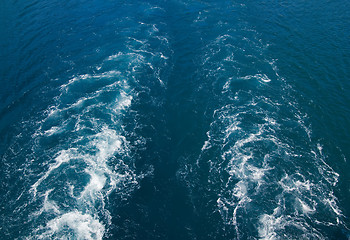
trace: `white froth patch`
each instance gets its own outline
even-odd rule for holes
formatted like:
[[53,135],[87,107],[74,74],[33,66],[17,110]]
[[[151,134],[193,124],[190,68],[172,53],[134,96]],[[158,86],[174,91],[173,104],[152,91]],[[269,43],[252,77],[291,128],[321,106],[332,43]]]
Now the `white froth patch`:
[[[343,216],[342,213],[342,211],[340,209],[337,205],[335,196],[332,194],[329,199],[324,199],[324,201],[332,210],[338,217]],[[339,218],[337,218],[337,222],[339,222]]]
[[251,177],[252,180],[257,181],[261,180],[265,174],[265,170],[266,171],[271,169],[265,169],[259,168],[251,165],[246,168],[250,171]]
[[112,55],[107,58],[108,62],[109,61],[116,59],[124,54],[122,52],[118,52],[117,54]]
[[239,199],[243,199],[246,195],[247,197],[247,187],[246,182],[242,181],[238,182],[235,186],[233,190],[233,195]]
[[210,144],[211,140],[211,138],[209,130],[206,134],[208,138],[209,139],[205,141],[201,149],[203,153],[203,151],[210,148],[211,142]]
[[227,80],[223,87],[223,90],[226,90],[224,91],[228,90],[231,83],[231,79],[233,78],[229,78],[228,81]]
[[124,92],[121,93],[121,97],[120,101],[117,101],[117,104],[114,109],[116,110],[114,111],[123,110],[127,108],[131,105],[133,97],[130,95],[128,95]]
[[[85,172],[90,176],[89,181],[85,186],[79,196],[75,197],[73,193],[74,189],[74,185],[68,184],[68,195],[75,199],[75,203],[71,206],[72,210],[68,213],[60,209],[58,205],[49,196],[54,189],[47,190],[44,196],[43,207],[31,217],[37,217],[45,212],[52,214],[57,217],[48,222],[46,227],[42,227],[36,232],[41,234],[35,236],[35,238],[42,239],[60,239],[64,238],[81,239],[102,239],[104,232],[104,226],[97,218],[94,207],[96,202],[104,206],[104,201],[105,195],[111,193],[121,181],[133,179],[128,172],[123,175],[117,173],[109,167],[108,160],[116,154],[116,152],[127,151],[124,147],[126,143],[126,139],[114,130],[104,126],[99,133],[88,137],[89,141],[86,147],[93,152],[86,152],[82,149],[73,148],[66,150],[61,150],[55,159],[55,162],[49,166],[49,170],[31,187],[35,198],[38,191],[38,186],[46,179],[50,177],[55,169],[59,169],[64,163],[68,163],[73,159],[84,162],[86,166]],[[109,215],[107,210],[103,213]],[[95,217],[91,217],[92,213]]]
[[[281,231],[286,229],[286,226],[298,229],[303,232],[302,238],[309,239],[311,236],[317,239],[322,239],[324,238],[320,232],[306,221],[306,218],[311,218],[312,215],[319,211],[328,211],[329,213],[333,212],[336,216],[336,217],[329,216],[329,221],[321,222],[316,219],[313,220],[315,223],[328,226],[342,224],[340,218],[342,215],[341,211],[337,205],[336,198],[333,194],[333,192],[323,192],[325,187],[322,182],[315,184],[298,172],[292,175],[285,174],[278,183],[282,187],[283,191],[276,197],[279,199],[278,206],[271,215],[263,214],[260,217],[260,221],[259,236],[263,239],[276,239],[275,236],[278,236],[277,231]],[[285,200],[286,196],[293,196],[295,202],[291,202],[289,207],[293,207],[294,211],[292,215],[286,212]]]
[[73,148],[72,149],[60,151],[58,155],[55,159],[55,163],[54,163],[50,165],[48,170],[38,181],[33,184],[31,188],[31,192],[33,193],[35,199],[37,192],[37,188],[43,181],[49,177],[49,176],[54,170],[59,168],[63,163],[67,163],[73,156],[76,156],[76,150],[78,149]]
[[314,206],[310,207],[308,204],[301,200],[302,199],[297,198],[297,199],[299,202],[302,208],[303,213],[306,214],[311,214],[315,212],[316,210]]
[[[251,226],[258,226],[259,239],[292,239],[296,238],[305,239],[325,239],[319,231],[326,226],[341,224],[341,212],[337,204],[337,200],[333,193],[333,188],[336,184],[339,176],[326,162],[321,144],[314,145],[311,128],[307,123],[307,115],[301,111],[294,97],[289,91],[292,87],[287,84],[283,78],[279,76],[275,60],[267,61],[273,71],[255,70],[252,74],[243,67],[242,71],[237,71],[242,77],[238,79],[258,84],[258,87],[266,86],[277,78],[281,91],[286,93],[282,96],[255,96],[261,92],[234,89],[230,92],[230,86],[235,83],[226,72],[225,66],[221,63],[234,62],[236,50],[229,45],[232,37],[228,34],[218,36],[215,40],[215,48],[209,47],[207,53],[203,55],[202,63],[206,73],[222,84],[222,79],[226,80],[223,87],[223,99],[229,101],[236,100],[214,111],[213,121],[207,134],[207,138],[202,147],[202,151],[197,161],[197,166],[201,167],[200,160],[209,165],[208,182],[218,192],[216,204],[225,224],[232,224],[237,230],[237,239],[241,239],[239,234],[247,230],[245,223],[250,220],[254,221]],[[255,201],[262,208],[251,212],[254,216],[249,216],[250,208],[249,201]],[[288,107],[289,113],[279,114]],[[226,64],[233,68],[234,64]],[[254,238],[245,232],[246,236]],[[251,41],[248,37],[244,41]],[[212,156],[209,161],[207,155]],[[319,219],[323,223],[316,223]],[[216,62],[219,57],[222,61]],[[266,48],[268,44],[260,47]],[[240,219],[244,222],[241,226]],[[250,53],[246,52],[245,57]]]
[[[255,201],[260,204],[259,194],[266,196],[262,190],[271,189],[271,184],[276,192],[271,199],[263,200],[265,205],[252,219],[260,219],[256,224],[260,239],[280,239],[298,236],[302,239],[325,239],[319,230],[324,226],[336,226],[343,225],[342,220],[343,216],[331,187],[337,183],[339,175],[326,163],[321,144],[314,146],[310,142],[310,148],[302,149],[295,147],[278,134],[284,120],[295,125],[304,133],[302,137],[307,141],[310,131],[305,126],[304,116],[297,109],[293,119],[284,119],[277,123],[276,115],[265,109],[265,104],[277,110],[281,104],[264,97],[254,97],[243,106],[228,105],[214,111],[213,117],[215,121],[211,123],[211,130],[207,132],[208,137],[202,148],[202,152],[215,145],[222,156],[216,161],[210,160],[210,171],[219,174],[225,171],[230,175],[221,182],[214,182],[222,187],[216,202],[218,210],[225,224],[231,224],[237,231],[237,237],[246,230],[244,224],[240,225],[240,214],[250,214],[245,210],[250,208],[250,202]],[[270,82],[266,75],[250,75],[243,79],[257,79],[264,82]],[[280,169],[276,160],[285,161],[288,168]],[[257,118],[257,122],[249,123],[249,119],[245,121],[251,115]],[[329,214],[329,219],[322,219],[322,214]],[[314,227],[314,222],[321,227]],[[267,152],[260,152],[260,145],[262,150]],[[239,98],[237,93],[235,99]],[[312,173],[318,175],[313,177]],[[291,107],[295,107],[292,102]],[[271,162],[276,165],[271,166]],[[251,219],[248,215],[246,219]]]
[[95,135],[90,143],[90,148],[98,150],[95,155],[88,155],[85,157],[85,161],[88,165],[88,168],[84,171],[89,174],[90,178],[89,183],[86,185],[79,198],[81,200],[88,201],[93,203],[97,199],[101,192],[105,187],[108,178],[109,184],[107,191],[110,192],[117,187],[116,186],[121,179],[119,175],[108,167],[108,160],[117,152],[122,150],[122,144],[126,141],[124,137],[118,135],[116,131],[104,127],[101,132]]
[[48,136],[50,136],[60,131],[61,128],[57,127],[58,126],[54,126],[48,130],[47,130],[43,133]]
[[272,240],[277,239],[276,226],[278,226],[281,228],[282,223],[283,225],[283,221],[282,217],[276,218],[274,216],[265,214],[260,217],[260,221],[261,225],[258,229],[259,235],[259,239],[270,240]]
[[55,189],[49,189],[49,190],[45,192],[44,197],[43,205],[40,210],[39,210],[35,212],[30,215],[31,218],[34,217],[38,216],[45,212],[52,212],[55,214],[60,214],[60,210],[56,203],[54,201],[50,200],[49,199],[49,194]]
[[105,73],[90,75],[92,74],[84,74],[74,77],[67,82],[69,83],[64,84],[60,87],[62,92],[61,95],[67,92],[68,92],[70,86],[83,80],[89,79],[93,79],[96,81],[98,81],[100,79],[112,78],[117,77],[121,75],[121,73],[120,71],[110,70],[112,71],[103,72]]
[[[104,104],[83,106],[85,101],[96,98],[106,90],[110,88],[114,89],[113,84],[106,86],[93,93],[88,97],[83,97],[64,108],[54,108],[54,114],[67,112],[70,108],[83,108],[80,115],[73,116],[77,119],[74,129],[77,133],[82,128],[84,128],[84,122],[80,122],[80,119],[93,125],[97,129],[101,129],[98,133],[86,136],[82,135],[78,135],[76,141],[73,141],[74,147],[59,151],[55,157],[53,162],[49,164],[48,169],[30,188],[35,200],[38,196],[43,199],[42,206],[39,211],[32,214],[31,217],[54,216],[55,218],[46,223],[47,224],[34,231],[34,239],[102,239],[105,227],[102,222],[98,221],[98,216],[102,215],[107,219],[111,218],[107,210],[97,212],[94,205],[105,206],[105,197],[117,188],[118,184],[122,181],[133,181],[135,177],[133,173],[130,173],[127,165],[124,166],[126,170],[124,174],[119,174],[110,167],[108,163],[117,153],[128,154],[127,144],[125,137],[120,134],[117,130],[113,129],[107,124],[102,122],[98,119],[92,118],[86,118],[83,114],[88,113],[89,109],[99,107],[115,116],[116,129],[119,129],[119,116],[121,112],[126,110],[132,103],[132,96],[127,93],[129,87],[125,81],[121,82],[117,80],[114,84],[118,84],[122,87],[116,100],[117,101]],[[74,193],[76,186],[67,180],[67,195],[69,196],[70,206],[65,205],[61,202],[55,202],[55,189],[45,190],[38,187],[46,180],[49,181],[60,171],[64,171],[71,166],[73,169],[76,162],[85,168],[83,171],[89,175],[88,181],[82,189],[79,188],[80,193],[77,197]],[[53,126],[42,134],[38,135],[42,137],[46,137],[56,133],[60,134],[61,131],[66,131],[61,125]],[[70,83],[93,77],[89,75],[82,75],[74,78],[67,84],[63,88],[62,94],[68,90]],[[94,77],[112,77],[118,72],[109,72]],[[54,115],[52,112],[43,122]],[[79,186],[85,183],[79,182]],[[59,209],[63,204],[64,208]],[[83,141],[83,146],[79,143]],[[42,215],[47,213],[50,215]]]
[[[303,216],[298,215],[298,216],[284,214],[284,206],[278,206],[272,214],[262,214],[259,219],[259,228],[258,226],[259,239],[263,239],[270,240],[279,239],[290,238],[288,233],[280,233],[289,229],[294,229],[303,232],[299,235],[298,239],[326,239],[319,231],[308,223]],[[307,215],[314,212],[307,204],[303,203],[303,207],[305,207],[304,212]],[[316,219],[315,222],[319,222]]]
[[266,83],[271,82],[271,79],[269,78],[268,77],[266,74],[257,74],[253,75],[249,75],[242,77],[238,78],[244,80],[257,79],[258,81]]
[[86,171],[90,176],[90,180],[88,184],[85,187],[79,198],[80,199],[84,199],[85,201],[89,199],[92,199],[90,200],[93,204],[95,197],[96,199],[96,194],[98,194],[104,188],[106,181],[106,177],[100,174],[100,175],[97,174],[93,171],[86,170],[88,171]]
[[[164,84],[160,77],[160,67],[152,64],[154,59],[164,62],[169,58],[166,52],[159,52],[149,51],[147,40],[129,37],[126,44],[129,52],[118,52],[108,57],[100,64],[95,67],[97,73],[76,75],[72,76],[65,84],[61,85],[59,95],[55,98],[56,104],[48,109],[46,118],[41,121],[37,136],[44,138],[50,136],[50,140],[62,137],[67,134],[70,138],[68,143],[58,142],[58,146],[50,147],[49,152],[56,149],[56,153],[50,161],[46,163],[48,168],[31,188],[34,197],[33,201],[42,202],[42,206],[35,217],[46,222],[35,231],[33,239],[102,239],[105,229],[104,223],[108,226],[111,217],[104,207],[109,194],[116,190],[127,194],[137,182],[138,178],[129,163],[129,144],[123,134],[122,117],[131,104],[136,94],[128,83],[137,84],[139,74],[146,68],[151,70],[162,85]],[[140,23],[149,27],[148,32],[161,43],[168,44],[168,38],[159,36],[157,26],[152,24]],[[59,178],[61,189],[48,189],[47,182],[53,181]],[[80,86],[89,87],[87,93]],[[111,67],[120,71],[115,70],[109,71]],[[94,115],[100,113],[102,117]]]
[[[45,227],[46,231],[42,234],[36,237],[39,239],[67,239],[90,240],[98,240],[102,239],[105,231],[105,227],[99,221],[88,214],[83,214],[76,210],[75,211],[69,212],[49,221]],[[68,236],[65,234],[63,235],[59,233],[65,232],[64,230],[68,231]]]
[[201,149],[201,151],[203,151],[210,148],[210,141],[205,141]]
[[55,213],[56,214],[60,214],[60,210],[56,203],[53,201],[49,200],[49,194],[54,190],[52,189],[48,190],[45,194],[45,196],[44,203],[42,211],[46,211],[47,212],[51,211]]
[[[260,190],[261,185],[265,182],[264,177],[267,171],[273,170],[268,166],[267,162],[270,156],[267,154],[261,159],[263,164],[257,164],[253,151],[248,151],[251,147],[252,143],[258,143],[264,141],[274,142],[277,145],[270,136],[265,137],[265,132],[268,126],[274,125],[274,122],[270,119],[263,124],[257,125],[259,127],[253,131],[255,132],[245,133],[243,125],[245,123],[240,119],[242,112],[228,116],[224,115],[223,116],[219,109],[215,114],[219,114],[220,122],[225,122],[226,126],[221,131],[220,140],[222,145],[222,149],[225,149],[221,155],[221,159],[224,161],[229,161],[225,169],[230,176],[228,179],[225,187],[226,191],[222,193],[224,195],[217,199],[217,205],[225,223],[234,226],[239,234],[240,230],[237,222],[239,211],[246,208],[248,204],[252,201],[251,194],[257,194]],[[213,141],[211,134],[208,131],[208,139],[202,148],[202,151],[207,149]],[[243,135],[244,137],[236,140],[236,135]],[[237,183],[231,184],[237,180],[239,180]],[[255,104],[253,101],[249,104]]]
[[[308,180],[303,181],[294,179],[287,174],[285,174],[285,176],[277,183],[283,188],[284,192],[295,192],[300,193],[306,191],[311,191],[314,186],[315,185]],[[303,179],[303,175],[296,173],[296,175],[302,177]]]

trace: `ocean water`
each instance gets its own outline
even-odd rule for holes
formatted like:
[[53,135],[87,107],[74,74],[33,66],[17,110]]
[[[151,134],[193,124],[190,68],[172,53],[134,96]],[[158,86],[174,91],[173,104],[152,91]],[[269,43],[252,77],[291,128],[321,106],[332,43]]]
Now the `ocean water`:
[[13,0],[0,3],[0,239],[230,239],[350,239],[350,2],[342,0],[277,1],[223,0],[118,1]]

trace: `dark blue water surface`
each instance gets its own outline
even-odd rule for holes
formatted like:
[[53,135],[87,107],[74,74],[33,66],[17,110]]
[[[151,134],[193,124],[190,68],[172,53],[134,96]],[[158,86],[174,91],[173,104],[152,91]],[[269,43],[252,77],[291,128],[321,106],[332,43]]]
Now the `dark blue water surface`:
[[0,239],[254,239],[350,239],[350,1],[341,0],[229,1],[212,1],[172,0],[168,1],[56,0],[13,0],[0,2]]

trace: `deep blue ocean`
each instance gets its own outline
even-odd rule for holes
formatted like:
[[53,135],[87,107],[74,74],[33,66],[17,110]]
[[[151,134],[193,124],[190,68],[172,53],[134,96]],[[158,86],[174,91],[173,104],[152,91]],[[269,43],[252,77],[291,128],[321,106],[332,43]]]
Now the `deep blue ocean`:
[[161,240],[350,239],[350,0],[285,0],[281,1],[221,0],[136,0],[132,1],[116,0],[2,0],[0,7],[0,239],[80,239]]

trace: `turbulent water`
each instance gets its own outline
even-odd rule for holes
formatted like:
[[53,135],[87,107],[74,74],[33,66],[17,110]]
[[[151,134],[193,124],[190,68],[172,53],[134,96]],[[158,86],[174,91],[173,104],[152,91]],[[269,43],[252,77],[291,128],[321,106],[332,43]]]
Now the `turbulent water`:
[[60,1],[15,0],[2,2],[0,10],[0,101],[0,239],[350,239],[350,2],[342,0],[328,1],[201,1],[181,0],[159,1]]

